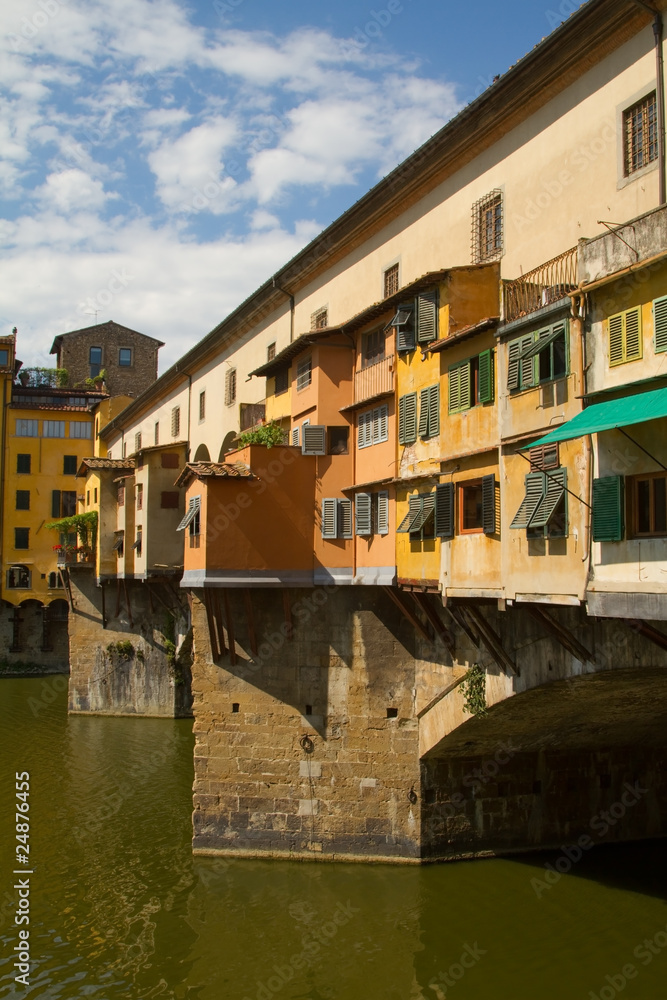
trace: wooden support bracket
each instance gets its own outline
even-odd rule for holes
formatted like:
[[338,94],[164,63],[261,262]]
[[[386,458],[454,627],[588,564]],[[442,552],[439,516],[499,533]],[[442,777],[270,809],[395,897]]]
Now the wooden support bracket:
[[445,626],[431,601],[429,594],[413,590],[412,595],[413,600],[423,611],[434,630],[445,646],[453,659],[455,659],[455,644],[454,637],[450,630]]
[[522,605],[533,618],[569,652],[577,659],[583,663],[592,662],[593,657],[589,650],[567,629],[551,616],[546,609],[537,605]]
[[384,586],[383,589],[394,603],[400,610],[404,616],[412,625],[419,634],[429,642],[433,641],[433,635],[416,615],[407,602],[407,597],[403,592],[389,586]]
[[249,641],[251,652],[256,656],[258,651],[255,627],[254,612],[251,593],[250,589],[245,588],[244,593]]
[[130,627],[133,628],[133,619],[130,602],[127,584],[127,581],[124,577],[123,582],[123,587],[126,605]]
[[225,634],[224,630],[225,624],[220,596],[219,588],[215,588],[214,594],[215,596],[215,615],[218,626],[218,636],[220,649],[220,653],[224,656],[228,652],[225,640]]
[[629,627],[664,650],[667,650],[667,635],[654,627],[645,621],[636,619],[628,619],[626,621]]
[[204,604],[205,606],[211,651],[212,658],[214,662],[219,659],[220,654],[217,639],[214,616],[212,604],[212,596],[209,589],[204,586]]
[[284,588],[283,593],[284,620],[286,627],[286,637],[288,641],[292,641],[294,638],[294,629],[292,617],[292,613],[289,590]]
[[231,665],[236,665],[237,661],[237,655],[235,645],[234,627],[229,602],[228,590],[226,588],[222,591],[228,640],[230,661]]
[[476,647],[480,649],[480,635],[472,628],[471,624],[466,615],[464,606],[448,603],[443,605],[454,621],[464,632]]
[[498,635],[483,614],[479,607],[470,604],[465,606],[466,614],[471,618],[479,633],[482,642],[500,668],[518,676],[520,672],[513,660],[505,650]]

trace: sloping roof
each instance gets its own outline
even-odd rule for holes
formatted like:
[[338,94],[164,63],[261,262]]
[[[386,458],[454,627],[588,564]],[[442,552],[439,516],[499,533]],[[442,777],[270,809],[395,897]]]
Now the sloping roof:
[[155,338],[117,323],[111,319],[106,322],[67,332],[56,336],[50,350],[50,354],[57,354],[63,338],[81,334],[92,333],[99,333],[103,334],[104,330],[118,332],[128,332],[151,341],[159,347],[164,346],[164,342],[159,341]]
[[437,353],[447,349],[468,338],[485,331],[496,328],[501,318],[497,317],[488,317],[474,324],[469,325],[449,336],[432,342],[423,348],[433,353]]
[[135,462],[133,458],[119,459],[113,459],[98,457],[89,457],[82,460],[77,473],[77,477],[85,476],[88,469],[120,469],[131,470],[135,468]]
[[181,487],[187,486],[192,478],[206,479],[211,477],[222,478],[256,478],[249,468],[241,463],[194,462],[186,464],[174,484]]

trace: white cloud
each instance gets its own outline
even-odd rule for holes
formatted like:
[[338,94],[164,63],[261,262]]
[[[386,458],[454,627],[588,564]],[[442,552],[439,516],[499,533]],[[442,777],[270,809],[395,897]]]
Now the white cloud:
[[51,208],[60,213],[68,214],[74,211],[87,210],[101,210],[109,196],[104,190],[103,185],[97,180],[92,178],[82,170],[70,169],[61,172],[48,175],[45,184],[36,191],[36,197],[47,209]]
[[159,147],[148,155],[148,162],[157,180],[157,191],[166,208],[189,212],[205,209],[217,214],[228,209],[236,184],[232,177],[224,176],[223,151],[235,140],[237,129],[232,121],[219,117],[195,127],[174,140],[165,139]]

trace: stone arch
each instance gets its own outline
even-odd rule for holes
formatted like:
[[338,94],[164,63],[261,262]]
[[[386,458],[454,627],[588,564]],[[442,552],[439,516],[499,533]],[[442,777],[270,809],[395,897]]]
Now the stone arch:
[[193,461],[196,462],[210,462],[211,460],[209,451],[208,447],[204,444],[200,444],[197,449],[195,453]]
[[235,440],[237,436],[235,431],[229,431],[223,440],[220,451],[218,461],[220,462],[224,462],[226,453],[234,448]]

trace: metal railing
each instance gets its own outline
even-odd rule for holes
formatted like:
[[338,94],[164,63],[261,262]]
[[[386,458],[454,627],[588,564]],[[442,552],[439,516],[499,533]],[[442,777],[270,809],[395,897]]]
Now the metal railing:
[[529,314],[564,297],[577,286],[577,247],[574,247],[516,279],[504,284],[504,321],[509,322]]
[[354,379],[354,402],[359,403],[386,392],[392,392],[394,387],[394,356],[390,355],[377,362],[355,372]]

